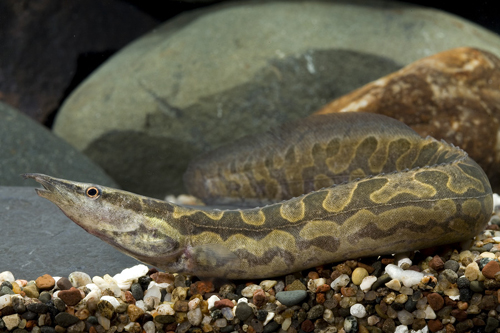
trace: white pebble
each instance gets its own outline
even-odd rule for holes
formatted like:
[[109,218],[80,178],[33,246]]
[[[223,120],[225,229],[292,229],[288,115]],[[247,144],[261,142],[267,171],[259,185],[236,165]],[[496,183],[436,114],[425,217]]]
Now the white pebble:
[[0,284],[6,281],[10,282],[14,282],[15,281],[14,276],[11,271],[2,271],[4,272],[0,273]]
[[368,325],[373,326],[377,324],[380,320],[380,317],[379,317],[375,315],[372,315],[367,318]]
[[156,284],[150,284],[147,290],[145,291],[144,300],[145,301],[149,298],[151,298],[159,301],[161,298],[161,292],[159,288]]
[[242,296],[247,297],[253,297],[253,295],[256,290],[260,290],[262,289],[259,285],[253,284],[250,285],[244,288],[241,292]]
[[405,270],[393,264],[388,264],[385,269],[386,273],[393,279],[396,279],[400,281],[407,287],[411,287],[419,283],[424,276],[423,273],[418,272],[411,270]]
[[121,290],[118,286],[117,284],[110,275],[106,274],[103,278],[96,276],[92,279],[92,282],[98,286],[101,290],[101,291],[110,290],[116,297],[120,297],[121,295]]
[[129,268],[125,268],[122,272],[115,275],[113,277],[117,284],[122,290],[127,290],[131,288],[132,283],[137,282],[138,278],[146,275],[148,271],[148,267],[142,264],[140,264]]
[[392,279],[392,280],[386,283],[385,286],[391,289],[396,291],[400,291],[401,287],[402,287],[400,281],[396,279]]
[[143,310],[143,311],[147,311],[145,304],[143,300],[138,300],[140,301],[136,301],[135,305],[139,308]]
[[98,288],[94,290],[92,290],[85,296],[84,301],[87,302],[91,299],[100,300],[102,293],[100,289]]
[[335,319],[333,312],[333,311],[327,308],[327,309],[324,310],[323,317],[324,320],[329,323],[333,323]]
[[214,326],[220,328],[226,327],[227,325],[227,320],[224,318],[220,318],[216,320],[215,321]]
[[343,274],[338,277],[331,283],[331,287],[332,289],[337,291],[342,287],[343,287],[347,286],[350,281],[350,279],[348,275],[347,274]]
[[86,286],[86,285],[91,283],[92,281],[90,277],[87,273],[76,271],[69,274],[68,278],[73,286],[77,288],[80,287]]
[[221,309],[221,312],[224,317],[225,318],[230,321],[234,319],[234,314],[232,310],[232,308],[226,307],[225,307]]
[[7,295],[0,296],[0,309],[1,311],[4,307],[9,306],[12,304],[12,299],[14,296],[10,294],[5,294]]
[[[167,302],[159,305],[156,309],[157,313],[161,315],[174,315],[175,313],[174,309],[173,308],[173,303],[169,302]],[[137,303],[136,304],[137,306]]]
[[128,324],[124,326],[124,330],[128,332],[131,331],[134,326],[136,322],[132,322],[128,323]]
[[200,308],[198,307],[193,310],[188,311],[187,314],[188,321],[189,321],[191,325],[196,326],[200,325],[201,322],[203,318],[203,315]]
[[109,330],[110,326],[110,320],[107,318],[103,316],[98,313],[96,313],[97,318],[99,323],[105,330]]
[[281,328],[283,329],[281,330],[287,331],[290,326],[292,321],[291,318],[286,318],[283,322]]
[[146,333],[155,333],[156,329],[155,325],[153,321],[149,321],[145,323],[144,322],[143,328]]
[[241,302],[248,303],[248,299],[246,297],[242,297],[238,299],[237,303],[243,303]]
[[322,285],[326,283],[326,279],[324,278],[320,278],[316,279],[309,279],[307,284],[307,288],[311,291],[314,292],[316,292],[317,288]]
[[21,321],[20,316],[16,313],[14,314],[13,314],[2,317],[5,327],[8,331],[12,330],[17,327],[18,327]]
[[395,330],[395,333],[405,333],[409,332],[408,327],[407,325],[398,325]]
[[213,308],[215,302],[220,300],[216,295],[212,295],[209,299],[208,297],[207,304],[208,302],[208,308],[209,310]]
[[200,300],[200,299],[195,297],[194,299],[193,297],[193,299],[189,301],[188,306],[189,310],[193,310],[197,308],[198,308],[199,305],[201,301]]
[[263,324],[264,326],[266,325],[274,318],[275,314],[274,312],[268,312],[268,313],[265,320]]
[[430,306],[431,305],[427,305],[427,306],[424,311],[425,311],[425,319],[427,320],[431,320],[436,319],[436,315],[434,311]]
[[374,276],[370,275],[371,276],[366,276],[362,281],[360,285],[360,289],[365,292],[370,290],[373,284],[376,282],[377,278],[378,277]]
[[272,288],[277,284],[277,281],[275,280],[263,280],[259,285],[264,291],[268,291]]
[[351,306],[350,311],[351,315],[357,318],[362,318],[366,316],[366,311],[365,307],[361,304],[358,303]]
[[115,309],[120,305],[120,303],[115,297],[111,296],[108,296],[106,295],[101,297],[101,300],[105,300],[112,304]]

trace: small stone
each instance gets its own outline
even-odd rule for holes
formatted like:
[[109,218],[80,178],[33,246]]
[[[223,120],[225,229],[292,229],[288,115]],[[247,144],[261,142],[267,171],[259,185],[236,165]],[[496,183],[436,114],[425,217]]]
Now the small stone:
[[235,315],[239,320],[244,321],[248,319],[252,314],[253,316],[253,311],[251,307],[246,303],[244,302],[240,302],[242,303],[238,303],[238,304],[235,311]]
[[358,323],[356,318],[352,316],[349,316],[345,318],[344,323],[344,329],[346,333],[353,332],[353,333],[358,331]]
[[495,278],[495,274],[499,272],[500,272],[500,264],[498,261],[494,260],[492,260],[487,263],[482,270],[482,274],[487,278],[491,279]]
[[196,326],[200,325],[203,318],[203,316],[200,308],[199,307],[193,310],[190,310],[187,314],[188,321],[192,324],[190,325]]
[[35,281],[36,285],[39,290],[48,290],[52,289],[55,285],[55,281],[53,277],[48,274],[44,274],[43,276],[38,277]]
[[2,317],[1,319],[2,319],[6,329],[9,331],[14,329],[15,328],[20,324],[21,320],[18,314],[14,314],[10,315],[7,315]]
[[[225,319],[230,320],[230,321],[234,319],[234,315],[230,307],[225,307],[221,309],[221,312]],[[265,312],[265,316],[259,321],[264,321],[267,317],[267,311],[263,311]],[[259,310],[258,313],[259,314],[261,314],[263,310]]]
[[354,270],[351,277],[352,281],[355,285],[359,285],[362,283],[363,279],[369,275],[368,271],[364,268],[360,267],[358,267],[354,269]]
[[133,283],[131,286],[130,290],[132,294],[132,295],[136,301],[141,300],[143,300],[144,294],[143,290],[140,284],[138,283]]
[[429,320],[427,324],[428,324],[429,329],[431,332],[435,332],[439,331],[443,329],[443,325],[441,321],[441,320],[436,319],[434,320]]
[[115,309],[114,307],[109,301],[105,300],[100,300],[97,305],[97,308],[100,314],[104,317],[108,319],[111,319],[115,311]]
[[23,288],[23,290],[28,297],[33,298],[38,298],[39,296],[39,291],[35,284],[29,284]]
[[427,299],[428,303],[434,311],[437,311],[441,309],[444,305],[444,300],[442,296],[437,293],[431,293],[427,295]]
[[39,303],[28,303],[26,307],[28,310],[34,312],[38,314],[45,314],[49,311],[49,307],[47,304]]
[[443,269],[444,267],[444,263],[442,259],[437,255],[436,255],[428,262],[429,267],[436,271],[439,271]]
[[387,285],[385,286],[393,290],[398,291],[401,289],[401,285],[400,281],[396,279],[392,279],[392,280],[388,282],[384,285]]
[[322,305],[319,304],[314,306],[308,311],[307,316],[308,319],[313,320],[317,319],[323,316],[324,309],[325,309],[323,305]]
[[480,293],[484,292],[485,288],[484,286],[484,282],[483,281],[479,281],[475,280],[470,282],[470,288],[473,292]]
[[132,322],[135,322],[145,313],[143,309],[140,308],[135,305],[131,304],[129,304],[127,308],[127,314]]
[[231,300],[227,299],[224,299],[214,302],[214,307],[218,309],[221,309],[225,307],[233,308],[234,307],[234,303]]
[[350,314],[355,317],[358,318],[363,318],[365,317],[367,313],[365,307],[361,304],[358,303],[351,306],[350,310]]
[[209,293],[214,291],[215,289],[213,283],[210,281],[198,281],[192,284],[191,283],[190,290],[192,295],[201,294],[199,295],[204,295],[205,293]]
[[277,281],[275,280],[263,280],[259,285],[263,290],[268,291],[272,288],[277,284]]
[[372,275],[368,275],[370,276],[365,277],[359,286],[362,291],[369,291],[374,283],[377,281],[377,277]]
[[458,278],[458,274],[454,271],[450,269],[444,269],[441,274],[445,279],[451,283],[456,283]]
[[290,284],[286,286],[286,290],[289,291],[302,290],[306,291],[307,289],[305,285],[299,280],[295,280]]
[[492,332],[496,330],[497,327],[498,329],[499,324],[499,320],[495,318],[491,317],[488,317],[486,323],[485,332],[490,333],[488,332]]
[[469,281],[473,281],[478,279],[480,273],[478,264],[475,262],[470,262],[472,263],[468,264],[465,270],[464,274],[465,276]]
[[77,323],[79,321],[78,317],[77,317],[66,312],[60,312],[62,313],[58,313],[55,317],[55,320],[57,324],[63,327],[68,327],[72,325]]
[[253,294],[253,304],[254,304],[259,308],[265,305],[267,301],[267,298],[265,293],[264,290],[260,289],[260,285],[258,290],[257,288]]
[[303,331],[308,333],[313,331],[314,329],[314,325],[312,321],[308,319],[307,319],[303,321],[301,325],[301,328]]
[[276,299],[282,304],[289,307],[298,304],[305,299],[307,295],[307,291],[305,290],[291,290],[293,291],[288,291],[278,292],[276,295]]
[[455,260],[450,259],[445,262],[444,267],[445,269],[449,269],[455,272],[457,272],[460,266],[460,264]]
[[175,276],[173,274],[161,272],[157,272],[155,273],[150,275],[150,276],[152,279],[154,281],[159,284],[164,283],[172,284],[175,280]]
[[336,279],[332,281],[331,286],[330,284],[332,290],[338,291],[339,289],[348,285],[350,281],[350,277],[346,274],[339,275]]
[[58,296],[65,304],[69,306],[73,306],[77,304],[82,300],[82,296],[80,290],[74,287],[72,287],[68,290],[63,290],[59,291]]
[[411,313],[405,310],[402,310],[397,312],[397,317],[399,321],[400,321],[402,325],[412,325],[414,320],[414,315]]
[[68,278],[64,277],[60,277],[62,278],[59,278],[56,284],[59,289],[62,290],[68,290],[73,286],[71,282]]
[[90,277],[87,273],[81,272],[76,271],[71,273],[68,278],[74,287],[78,288],[79,287],[85,286],[88,284],[92,283],[92,281]]

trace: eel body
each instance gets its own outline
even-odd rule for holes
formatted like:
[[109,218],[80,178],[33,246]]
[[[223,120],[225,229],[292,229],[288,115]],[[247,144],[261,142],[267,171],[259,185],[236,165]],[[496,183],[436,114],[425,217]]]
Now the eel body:
[[407,126],[391,118],[374,114],[341,113],[314,116],[273,130],[258,136],[248,137],[199,158],[191,164],[185,176],[186,185],[193,194],[212,204],[236,205],[244,208],[221,210],[204,207],[187,207],[102,186],[59,179],[40,174],[24,174],[42,184],[45,189],[36,189],[39,195],[53,202],[71,219],[87,231],[135,258],[170,272],[239,279],[272,277],[346,259],[402,252],[462,241],[473,237],[483,229],[491,216],[493,200],[490,184],[483,170],[458,147],[430,138],[422,138]]

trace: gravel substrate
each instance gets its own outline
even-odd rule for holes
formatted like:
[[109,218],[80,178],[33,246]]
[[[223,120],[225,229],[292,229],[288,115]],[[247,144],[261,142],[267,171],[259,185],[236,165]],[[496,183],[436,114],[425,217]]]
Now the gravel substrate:
[[334,265],[327,265],[280,278],[257,281],[230,281],[204,280],[161,272],[142,265],[132,267],[115,276],[91,277],[82,272],[75,272],[66,277],[41,276],[34,281],[27,281],[7,271],[0,273],[0,332],[33,333],[72,332],[128,332],[139,333],[174,332],[178,333],[225,332],[269,333],[274,332],[300,333],[369,332],[499,332],[500,308],[500,217],[494,216],[487,228],[475,241],[470,249],[462,251],[450,246],[419,252],[359,260],[350,260]]

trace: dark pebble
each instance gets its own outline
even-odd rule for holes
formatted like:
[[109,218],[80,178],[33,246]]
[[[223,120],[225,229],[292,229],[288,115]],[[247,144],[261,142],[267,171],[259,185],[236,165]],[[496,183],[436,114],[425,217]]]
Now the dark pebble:
[[181,323],[177,326],[177,327],[175,331],[177,333],[185,333],[190,329],[191,325],[189,321],[185,321]]
[[48,312],[49,308],[49,306],[45,304],[41,303],[32,303],[27,305],[27,309],[30,311],[40,314],[44,314]]
[[53,327],[49,326],[41,326],[40,329],[41,329],[41,333],[55,333],[55,329]]
[[210,312],[211,317],[215,320],[223,317],[222,312],[220,309],[216,309]]
[[135,300],[143,300],[144,293],[142,288],[140,284],[138,283],[133,283],[131,286],[131,293]]
[[34,312],[30,311],[27,311],[21,314],[21,316],[22,318],[28,320],[33,320],[38,317],[38,314]]
[[254,331],[258,333],[262,333],[263,331],[263,323],[254,318],[255,319],[251,319],[250,324],[250,325],[254,330]]
[[244,302],[238,304],[235,311],[235,315],[239,320],[244,321],[248,319],[253,313],[253,311],[251,307],[247,304]]
[[456,283],[458,278],[458,276],[456,272],[450,269],[444,269],[441,274],[451,283]]
[[60,312],[64,312],[66,309],[66,304],[60,298],[56,297],[52,299],[52,302],[55,308]]
[[317,319],[323,316],[324,310],[324,306],[320,304],[313,306],[308,312],[307,317],[308,319],[313,320]]
[[89,316],[86,321],[92,325],[97,325],[99,324],[98,320],[96,316]]
[[12,285],[9,281],[5,281],[0,284],[0,289],[4,287],[6,287],[12,290],[13,286]]
[[265,326],[264,325],[263,333],[271,333],[279,330],[281,326],[281,325],[276,322],[274,320],[270,322]]
[[257,319],[258,320],[263,322],[267,318],[268,312],[269,311],[263,310],[258,310],[256,315]]
[[12,289],[6,286],[2,286],[0,289],[0,296],[6,295],[9,294],[15,294],[12,290]]
[[27,333],[29,332],[25,329],[17,328],[16,329],[11,332],[13,333]]
[[474,327],[473,322],[471,319],[468,319],[458,323],[455,327],[457,333],[464,333],[470,330]]
[[152,280],[149,276],[143,276],[138,279],[138,283],[139,283],[143,291],[147,290],[147,288]]
[[451,271],[457,272],[460,266],[460,265],[457,261],[453,260],[447,260],[444,265],[444,267],[445,271],[446,269],[453,270]]
[[473,292],[478,293],[483,293],[485,289],[484,287],[484,283],[481,281],[480,281],[474,280],[476,281],[471,281],[469,289],[470,288]]
[[78,317],[77,317],[66,312],[61,312],[55,316],[55,320],[57,324],[63,327],[68,327],[75,324],[79,321]]
[[24,299],[19,297],[16,297],[12,298],[12,306],[15,312],[21,314],[19,313],[23,313],[26,311],[26,307],[24,303]]
[[390,318],[386,318],[388,319],[385,319],[383,324],[382,326],[382,330],[385,332],[395,332],[396,325],[395,324],[394,320]]
[[376,290],[381,287],[383,286],[392,279],[388,274],[383,274],[375,281],[371,288],[371,290]]
[[466,302],[470,301],[471,298],[473,293],[470,289],[466,288],[461,288],[460,290],[459,288],[460,297],[460,301],[464,301]]
[[417,301],[415,301],[411,298],[408,298],[408,299],[404,306],[405,310],[409,311],[407,312],[412,312],[416,310],[416,307]]
[[38,298],[42,303],[45,303],[51,300],[52,299],[52,295],[47,291],[42,291],[44,292],[41,292]]
[[495,331],[498,326],[499,326],[499,322],[496,318],[490,317],[488,317],[486,323],[485,332],[487,332],[487,333]]
[[291,291],[283,291],[276,294],[276,297],[279,302],[289,307],[298,304],[304,300],[307,296],[307,291],[303,290],[293,290]]
[[470,282],[465,276],[461,276],[461,277],[457,279],[457,286],[459,289],[468,288],[469,288],[470,284]]
[[176,321],[174,316],[170,315],[157,315],[154,319],[155,322],[162,324],[168,324],[172,323]]
[[68,290],[73,286],[69,279],[65,277],[61,277],[57,282],[56,284],[59,289],[62,290]]
[[235,329],[234,330],[234,325],[227,325],[226,327],[220,328],[220,332],[225,333],[233,332]]

